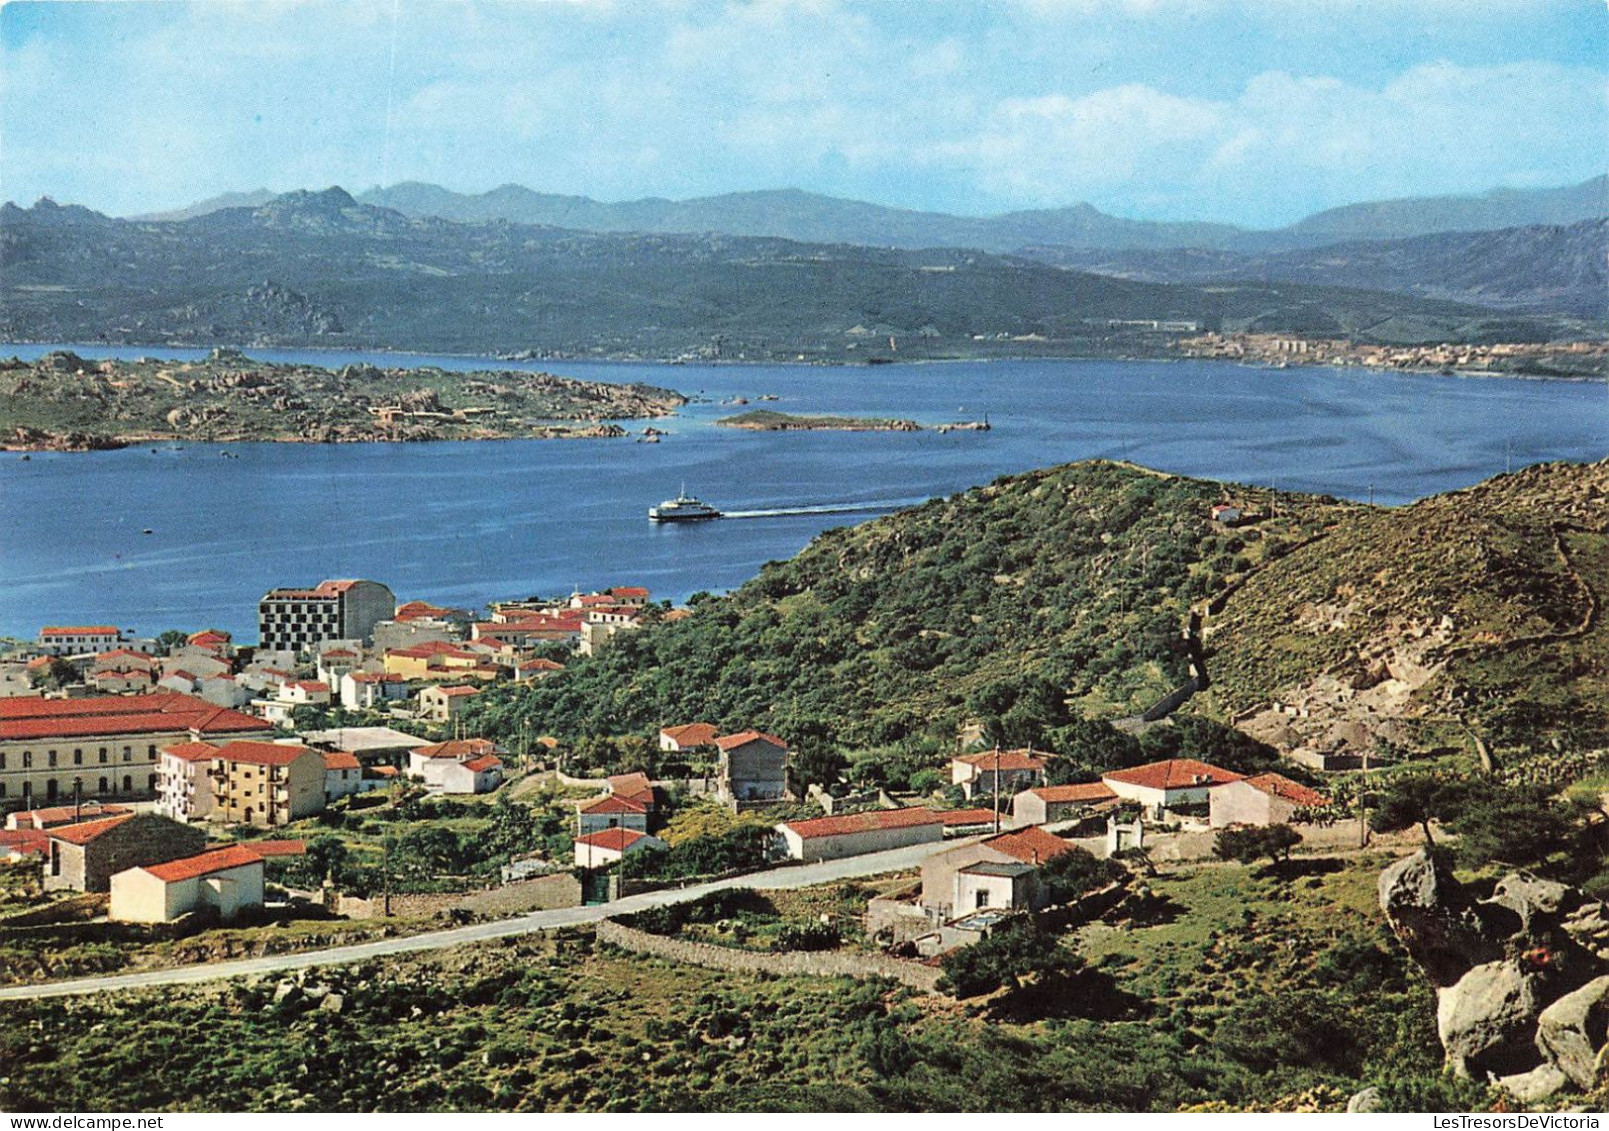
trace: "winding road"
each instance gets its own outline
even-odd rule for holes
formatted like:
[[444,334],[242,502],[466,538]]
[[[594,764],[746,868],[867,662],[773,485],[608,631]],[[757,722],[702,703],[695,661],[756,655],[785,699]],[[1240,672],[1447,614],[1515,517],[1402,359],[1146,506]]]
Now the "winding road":
[[271,955],[257,958],[37,984],[0,987],[0,1001],[38,999],[199,982],[280,972],[432,950],[598,921],[610,917],[692,900],[714,891],[739,887],[761,890],[786,890],[910,869],[936,851],[946,850],[966,841],[949,840],[804,865],[790,865],[696,885],[637,894],[606,904],[548,910],[474,925],[321,950]]

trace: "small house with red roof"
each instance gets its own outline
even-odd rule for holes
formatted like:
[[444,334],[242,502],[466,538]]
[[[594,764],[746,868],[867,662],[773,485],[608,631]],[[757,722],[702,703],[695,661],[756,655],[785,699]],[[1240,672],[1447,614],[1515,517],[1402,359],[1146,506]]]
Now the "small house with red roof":
[[712,740],[719,753],[718,780],[718,793],[723,801],[741,807],[746,804],[767,804],[784,800],[788,797],[787,784],[788,746],[779,738],[753,729]]
[[776,827],[789,857],[806,862],[844,858],[925,843],[939,843],[944,836],[944,817],[936,810],[913,808],[876,810],[781,823]]
[[1176,758],[1103,774],[1102,780],[1120,799],[1138,801],[1153,818],[1171,809],[1207,805],[1212,789],[1240,779],[1242,775],[1193,759]]
[[667,850],[668,844],[659,838],[635,829],[620,827],[613,827],[579,836],[573,840],[574,863],[578,867],[589,869],[607,867],[632,854],[651,849]]
[[358,793],[362,788],[363,773],[361,764],[355,755],[348,751],[339,750],[321,753],[325,768],[324,787],[326,803],[332,803],[338,799]]
[[37,859],[43,860],[49,857],[49,837],[44,831],[33,829],[0,829],[0,859],[10,863],[16,863]]
[[253,847],[236,844],[157,864],[129,868],[111,876],[109,918],[114,921],[152,923],[171,922],[186,914],[206,908],[214,910],[222,920],[232,919],[245,911],[264,906],[264,859]]
[[922,886],[920,905],[936,925],[981,910],[1016,910],[1044,906],[1045,900],[1038,881],[1038,868],[1048,860],[1072,850],[1076,846],[1033,825],[955,847],[928,857],[921,862]]
[[339,683],[341,704],[349,709],[360,710],[370,710],[379,709],[389,702],[406,699],[410,693],[408,681],[402,675],[369,671],[349,671],[341,677]]
[[1288,823],[1299,810],[1326,806],[1330,802],[1326,796],[1300,783],[1276,773],[1269,772],[1238,779],[1211,790],[1209,797],[1209,823],[1214,829],[1235,825],[1265,826]]
[[502,783],[504,776],[504,767],[498,747],[490,739],[475,738],[454,740],[413,749],[409,755],[409,775],[422,780],[427,788],[450,794],[472,794],[489,792]]
[[129,868],[163,863],[202,851],[206,838],[203,832],[156,814],[132,813],[45,830],[50,843],[43,879],[46,890],[68,889],[89,892],[108,892],[112,875]]
[[1018,793],[1012,800],[1012,824],[1018,826],[1047,824],[1076,819],[1102,810],[1117,802],[1118,796],[1107,783],[1098,782],[1038,787]]
[[478,688],[466,686],[431,686],[419,691],[419,713],[421,717],[440,722],[447,722],[457,717],[468,703],[480,693]]
[[649,820],[649,804],[638,798],[607,794],[601,797],[577,803],[577,835],[584,835],[612,828],[626,828],[641,832],[647,832]]
[[976,795],[987,796],[1002,792],[1008,796],[1044,783],[1046,760],[1044,755],[1036,754],[1030,749],[996,750],[957,756],[951,760],[952,784],[961,786],[964,794],[969,800]]
[[687,724],[665,727],[659,731],[659,747],[662,752],[679,753],[686,753],[702,749],[713,748],[719,735],[717,728],[707,723],[696,722]]

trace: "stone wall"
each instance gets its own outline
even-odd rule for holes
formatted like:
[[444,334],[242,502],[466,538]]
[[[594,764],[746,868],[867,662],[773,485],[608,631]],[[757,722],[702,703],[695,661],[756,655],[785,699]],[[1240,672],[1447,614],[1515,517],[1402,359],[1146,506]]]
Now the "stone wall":
[[707,968],[746,973],[767,973],[780,976],[799,975],[864,979],[886,977],[923,992],[933,993],[942,971],[935,968],[874,953],[843,951],[765,953],[732,949],[646,933],[607,919],[597,924],[597,939],[634,952]]
[[[461,911],[492,917],[519,914],[532,911],[581,906],[582,900],[581,883],[573,873],[567,871],[516,882],[473,893],[419,894],[393,894],[390,901],[392,918],[420,918],[453,911]],[[367,898],[338,894],[333,898],[331,908],[336,914],[359,920],[384,917],[385,896],[377,895]]]

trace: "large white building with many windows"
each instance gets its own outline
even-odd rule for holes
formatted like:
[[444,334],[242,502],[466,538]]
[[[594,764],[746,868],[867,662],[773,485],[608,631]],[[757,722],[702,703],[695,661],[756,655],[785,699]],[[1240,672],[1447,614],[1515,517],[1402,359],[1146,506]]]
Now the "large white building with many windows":
[[268,722],[173,691],[72,699],[0,698],[0,808],[32,808],[79,796],[87,798],[150,798],[158,793],[159,749],[179,743],[256,736],[272,729]]
[[394,594],[386,585],[366,580],[327,580],[310,589],[277,589],[269,591],[259,602],[259,646],[266,651],[308,652],[321,642],[333,640],[371,641],[375,624],[394,617],[396,606]]

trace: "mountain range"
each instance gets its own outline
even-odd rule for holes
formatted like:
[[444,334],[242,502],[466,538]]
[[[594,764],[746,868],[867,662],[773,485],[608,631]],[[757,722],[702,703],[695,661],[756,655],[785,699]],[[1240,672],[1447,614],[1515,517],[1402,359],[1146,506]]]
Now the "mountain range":
[[[610,204],[585,197],[541,193],[512,183],[480,194],[462,194],[433,184],[407,182],[363,192],[356,199],[417,218],[434,217],[464,222],[504,221],[600,232],[719,234],[900,248],[963,247],[1003,253],[1034,245],[1125,250],[1187,248],[1255,254],[1311,248],[1343,241],[1399,239],[1448,231],[1476,231],[1536,225],[1562,225],[1609,216],[1609,175],[1570,186],[1539,189],[1495,189],[1480,195],[1426,197],[1352,204],[1316,213],[1280,230],[1253,230],[1222,223],[1131,220],[1108,215],[1088,204],[975,217],[902,209],[788,189],[733,193],[678,201],[658,197]],[[233,207],[263,205],[275,194],[264,190],[225,194],[176,211],[133,217],[142,220],[182,220]]]
[[44,200],[27,209],[0,205],[0,336],[18,340],[370,347],[483,353],[528,350],[558,355],[687,356],[847,360],[898,342],[899,356],[1124,355],[1147,350],[1132,328],[1110,324],[1157,320],[1209,329],[1308,332],[1377,341],[1542,340],[1570,331],[1556,319],[1503,316],[1481,306],[1325,286],[1254,282],[1201,286],[1120,279],[1066,269],[1027,258],[956,249],[909,250],[722,235],[587,232],[504,221],[464,223],[368,205],[335,188],[282,194],[259,206],[227,208],[180,221],[134,222]]

